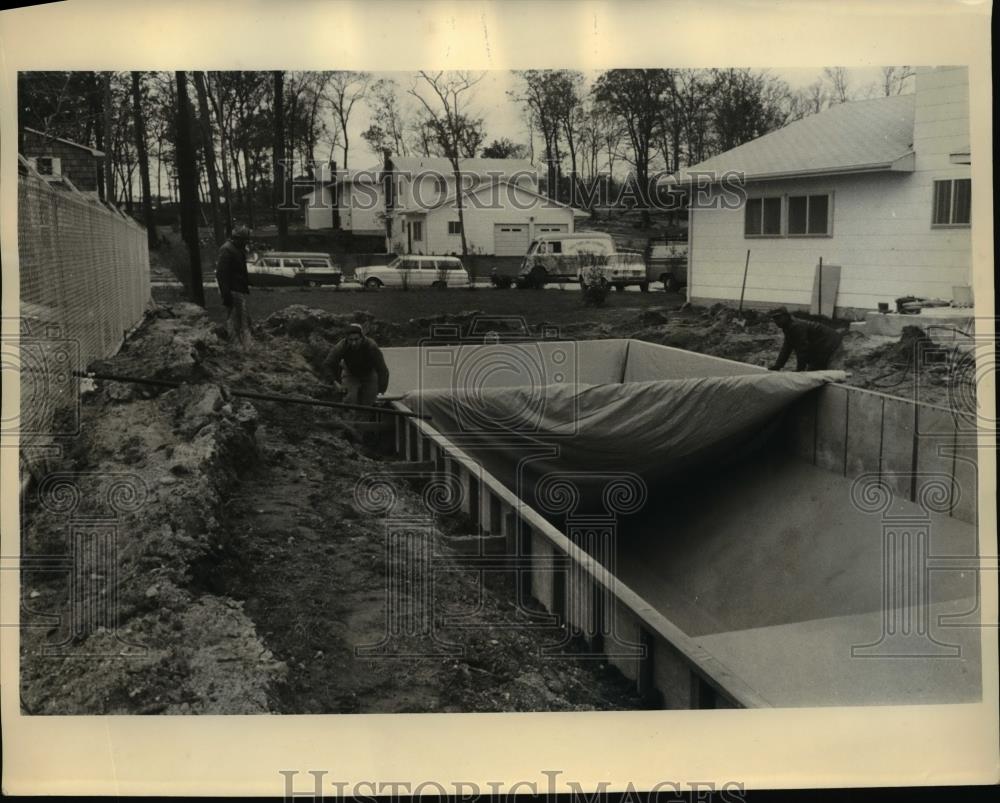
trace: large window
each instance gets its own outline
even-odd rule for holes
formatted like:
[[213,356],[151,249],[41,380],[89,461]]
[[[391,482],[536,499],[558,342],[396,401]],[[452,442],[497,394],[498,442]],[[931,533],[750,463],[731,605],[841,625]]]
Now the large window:
[[448,235],[461,235],[461,223],[458,221],[448,221]]
[[971,215],[971,179],[952,179],[934,181],[934,200],[932,225],[939,226],[965,226],[970,225]]
[[782,197],[747,199],[745,213],[745,233],[746,237],[759,236],[781,236]]
[[831,234],[832,216],[832,196],[828,194],[815,194],[768,197],[747,199],[745,207],[745,237],[790,237],[827,236]]
[[809,235],[820,236],[829,234],[829,195],[789,196],[787,200],[788,208],[788,235],[793,236]]
[[411,226],[412,241],[417,242],[422,241],[422,221],[414,221]]

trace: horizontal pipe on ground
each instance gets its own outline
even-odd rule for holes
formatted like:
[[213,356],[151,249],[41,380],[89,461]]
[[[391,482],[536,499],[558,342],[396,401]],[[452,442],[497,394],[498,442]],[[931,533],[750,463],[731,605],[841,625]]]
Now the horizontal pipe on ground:
[[[280,402],[377,413],[407,418],[429,419],[430,417],[397,407],[395,402],[392,406],[380,407],[339,402],[333,402],[305,397],[263,393],[231,388],[214,382],[224,388],[228,394],[236,397],[256,400]],[[74,370],[73,375],[80,378],[164,387],[174,389],[182,387],[185,383],[169,380],[161,380],[96,372]]]

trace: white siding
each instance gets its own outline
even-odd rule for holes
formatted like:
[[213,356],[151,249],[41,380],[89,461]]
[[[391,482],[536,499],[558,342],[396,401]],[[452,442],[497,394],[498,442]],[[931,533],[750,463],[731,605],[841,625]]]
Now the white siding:
[[380,234],[384,232],[384,192],[380,184],[366,184],[362,187],[350,181],[341,185],[340,211],[342,228],[357,234]]
[[751,184],[748,193],[766,189],[767,194],[833,193],[832,236],[814,238],[744,238],[744,210],[699,209],[691,212],[689,295],[694,299],[739,299],[747,248],[751,254],[746,290],[746,301],[809,305],[817,260],[842,266],[837,307],[875,308],[880,301],[890,301],[905,294],[951,299],[953,286],[971,283],[971,237],[969,228],[931,228],[933,185],[934,180],[970,177],[970,166],[950,164],[949,154],[968,145],[968,93],[965,69],[937,69],[918,74],[914,139],[916,158],[914,172],[885,173]]
[[332,195],[329,187],[322,187],[309,194],[305,212],[305,222],[307,227],[311,229],[332,228]]
[[[566,207],[551,205],[544,199],[507,184],[501,184],[495,193],[491,190],[485,190],[477,195],[478,203],[474,204],[468,199],[463,206],[463,211],[468,248],[471,253],[495,254],[494,231],[495,224],[527,224],[529,228],[529,243],[534,234],[534,225],[549,223],[564,224],[573,232],[573,211]],[[461,252],[461,238],[459,234],[448,235],[448,221],[458,221],[457,207],[452,205],[434,210],[427,215],[427,243],[428,253],[448,254]]]

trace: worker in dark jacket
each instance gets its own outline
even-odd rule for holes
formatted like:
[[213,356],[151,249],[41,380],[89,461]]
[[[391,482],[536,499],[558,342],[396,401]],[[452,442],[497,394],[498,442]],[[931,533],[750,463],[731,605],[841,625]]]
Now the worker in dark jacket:
[[793,318],[785,307],[779,307],[769,314],[773,321],[784,333],[784,341],[776,362],[771,366],[769,370],[781,371],[793,350],[797,359],[796,371],[826,370],[835,356],[839,354],[843,334],[836,329],[817,322]]
[[332,375],[336,387],[345,392],[344,402],[369,406],[373,405],[378,394],[385,393],[389,380],[389,372],[380,348],[373,339],[366,337],[363,328],[358,324],[351,324],[345,338],[339,341],[329,352],[323,363],[323,374]]
[[239,226],[233,230],[232,234],[219,250],[216,268],[216,278],[222,297],[222,301],[228,312],[227,323],[231,338],[246,349],[252,345],[251,322],[248,306],[249,283],[248,278],[246,248],[250,238],[250,232],[245,226]]

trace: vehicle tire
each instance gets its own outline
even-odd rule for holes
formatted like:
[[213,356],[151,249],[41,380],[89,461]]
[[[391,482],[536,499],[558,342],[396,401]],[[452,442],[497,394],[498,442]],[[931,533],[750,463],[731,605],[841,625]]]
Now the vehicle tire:
[[442,290],[446,289],[447,285],[444,281],[436,281],[431,284],[432,289]]
[[672,276],[668,276],[664,281],[664,288],[666,292],[676,293],[680,288],[680,284],[678,280]]
[[542,266],[535,266],[531,271],[530,276],[531,282],[531,286],[536,289],[544,289],[548,276],[547,272]]
[[382,286],[382,282],[378,278],[372,277],[365,281],[364,286],[366,289],[373,290],[377,290]]
[[649,283],[647,282],[643,282],[639,284],[640,292],[644,293],[648,293],[649,289]]
[[618,292],[623,292],[625,288],[625,285],[619,283],[615,283],[617,284],[614,284],[614,289]]
[[311,288],[320,286],[320,283],[316,281],[312,280],[307,280],[304,284],[306,288],[307,287]]

